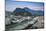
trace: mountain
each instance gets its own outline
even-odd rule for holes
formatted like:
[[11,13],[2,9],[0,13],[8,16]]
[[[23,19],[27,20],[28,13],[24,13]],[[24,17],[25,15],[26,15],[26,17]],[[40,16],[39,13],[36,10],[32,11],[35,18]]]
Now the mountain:
[[44,11],[38,10],[37,11],[35,10],[30,9],[26,7],[22,8],[16,8],[13,12],[5,11],[5,15],[8,16],[10,16],[12,13],[12,15],[16,15],[27,16],[44,16]]
[[44,11],[38,10],[37,11],[35,10],[30,9],[26,7],[22,8],[16,8],[13,13],[16,14],[20,14],[25,12],[32,15],[33,16],[43,16],[44,15]]
[[44,15],[44,11],[40,10],[36,10],[38,11],[30,9],[26,7],[24,8],[26,12],[27,11],[31,13],[32,13],[33,16],[43,16]]
[[22,8],[16,8],[16,11],[15,9],[13,13],[16,15],[26,16],[30,16],[33,15],[24,9]]

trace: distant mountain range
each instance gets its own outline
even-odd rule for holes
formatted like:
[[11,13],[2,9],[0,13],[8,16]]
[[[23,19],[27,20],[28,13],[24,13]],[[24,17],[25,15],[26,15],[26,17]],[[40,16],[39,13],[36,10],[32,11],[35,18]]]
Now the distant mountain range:
[[30,9],[26,7],[24,8],[16,8],[13,12],[5,11],[5,15],[9,16],[9,15],[13,14],[11,15],[24,15],[24,13],[28,15],[29,16],[44,16],[44,11],[38,10],[37,11],[35,10]]
[[33,14],[31,15],[34,16],[43,16],[44,15],[44,11],[38,10],[37,11],[35,10],[30,9],[26,7],[24,8],[16,8],[13,13],[15,14],[19,12],[20,13],[21,12],[25,12]]

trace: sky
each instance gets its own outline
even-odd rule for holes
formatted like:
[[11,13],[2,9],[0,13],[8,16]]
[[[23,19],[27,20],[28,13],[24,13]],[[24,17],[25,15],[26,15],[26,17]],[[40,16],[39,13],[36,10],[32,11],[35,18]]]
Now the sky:
[[37,10],[35,11],[39,10],[43,11],[44,5],[42,2],[18,2],[11,0],[6,0],[6,10],[9,11],[13,12],[16,8],[22,8],[27,7],[33,10]]
[[38,1],[36,2],[42,2],[44,0],[11,0],[14,1],[30,1],[28,2],[33,1],[31,2],[36,1],[34,2]]

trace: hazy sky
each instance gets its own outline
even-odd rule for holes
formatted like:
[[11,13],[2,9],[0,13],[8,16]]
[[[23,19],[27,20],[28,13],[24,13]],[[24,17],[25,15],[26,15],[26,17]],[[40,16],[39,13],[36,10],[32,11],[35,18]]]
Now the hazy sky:
[[7,11],[11,11],[11,12],[15,10],[17,6],[18,7],[22,8],[27,7],[33,10],[39,10],[43,11],[43,8],[44,4],[39,2],[35,3],[37,2],[18,2],[11,0],[6,0],[6,9]]

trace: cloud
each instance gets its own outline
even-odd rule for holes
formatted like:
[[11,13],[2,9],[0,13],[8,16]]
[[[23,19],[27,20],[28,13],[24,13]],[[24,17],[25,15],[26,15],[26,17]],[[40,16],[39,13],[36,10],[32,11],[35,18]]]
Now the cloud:
[[35,11],[39,10],[43,11],[43,8],[45,7],[33,6],[16,6],[16,8],[22,8],[27,7],[33,10],[37,10]]
[[35,6],[31,6],[33,7],[27,7],[33,10],[39,10],[43,11],[43,7]]
[[[42,6],[38,7],[40,6],[34,6],[36,5],[32,6],[34,5],[30,6],[23,5],[25,6],[22,5],[21,7],[21,3],[19,6],[19,4],[16,6],[16,3],[15,5],[16,2],[11,2],[12,1],[21,1],[19,0],[10,0],[10,2],[9,4],[9,1],[6,5],[8,6],[6,6],[6,10],[13,11],[14,11],[14,8],[15,10],[17,6],[18,7],[22,8],[27,7],[33,10],[42,10],[43,12],[43,7]],[[20,0],[23,1],[29,1],[27,0]]]

